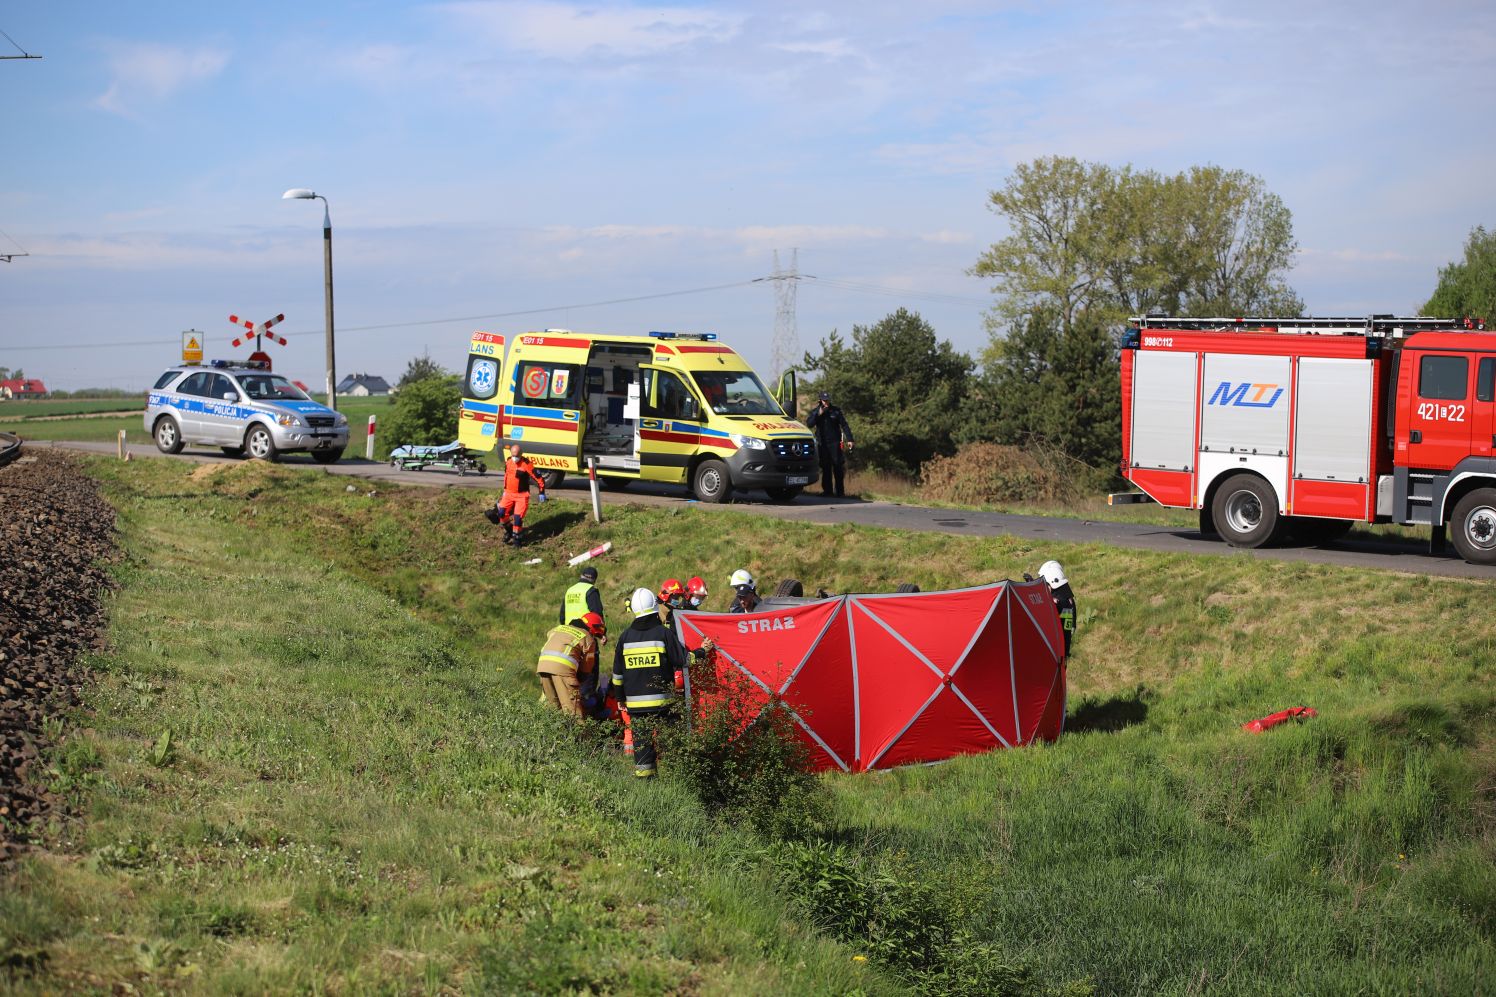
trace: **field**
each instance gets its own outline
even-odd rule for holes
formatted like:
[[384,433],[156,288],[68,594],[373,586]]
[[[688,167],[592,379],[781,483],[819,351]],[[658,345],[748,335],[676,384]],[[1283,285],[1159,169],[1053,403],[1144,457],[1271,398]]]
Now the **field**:
[[[120,513],[126,557],[113,607],[113,647],[94,661],[100,680],[51,765],[76,814],[15,869],[0,898],[0,978],[19,992],[96,989],[741,993],[957,992],[1126,993],[1479,992],[1496,973],[1496,636],[1491,584],[1314,566],[774,522],[731,509],[612,507],[602,527],[567,500],[531,509],[538,566],[524,566],[479,516],[481,499],[447,490],[344,491],[345,481],[288,467],[93,461]],[[932,589],[1013,576],[1052,556],[1065,562],[1081,603],[1066,735],[1056,744],[869,776],[822,778],[830,802],[794,847],[762,838],[741,821],[715,822],[677,779],[636,785],[620,759],[537,708],[533,659],[571,575],[564,556],[606,539],[616,548],[598,567],[609,608],[637,584],[700,573],[719,590],[741,561],[766,581],[792,576],[836,590],[886,590],[905,580]],[[1320,711],[1318,720],[1253,736],[1238,730],[1242,721],[1302,702]],[[850,933],[835,926],[871,896],[878,920]],[[922,932],[934,916],[951,928],[938,945]],[[921,976],[900,959],[925,957]]]

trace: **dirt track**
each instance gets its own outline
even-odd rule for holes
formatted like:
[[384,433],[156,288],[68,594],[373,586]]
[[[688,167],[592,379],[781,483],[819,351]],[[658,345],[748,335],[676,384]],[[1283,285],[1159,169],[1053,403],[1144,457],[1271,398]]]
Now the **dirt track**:
[[66,453],[31,451],[0,470],[0,863],[11,857],[29,841],[53,806],[35,767],[48,739],[43,721],[74,704],[83,677],[77,659],[101,645],[106,621],[101,598],[112,585],[106,566],[116,553],[114,510],[101,498],[97,485]]

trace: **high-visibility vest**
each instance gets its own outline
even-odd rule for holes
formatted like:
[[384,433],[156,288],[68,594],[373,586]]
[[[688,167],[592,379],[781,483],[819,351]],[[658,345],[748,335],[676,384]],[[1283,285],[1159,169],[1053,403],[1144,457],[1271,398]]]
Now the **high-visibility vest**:
[[537,669],[537,674],[574,674],[578,672],[586,673],[595,670],[597,644],[592,635],[580,629],[563,624],[553,627],[540,654]]
[[594,584],[584,581],[579,581],[566,590],[564,601],[564,606],[566,621],[579,620],[589,611],[587,600],[588,593],[594,588]]

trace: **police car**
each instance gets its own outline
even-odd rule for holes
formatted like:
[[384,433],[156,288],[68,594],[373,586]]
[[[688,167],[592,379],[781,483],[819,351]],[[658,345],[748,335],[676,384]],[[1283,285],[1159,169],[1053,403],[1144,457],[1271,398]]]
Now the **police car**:
[[271,373],[264,362],[232,362],[219,360],[206,367],[178,365],[161,374],[148,394],[143,424],[163,453],[176,454],[186,445],[219,447],[226,454],[274,461],[281,452],[309,452],[319,463],[332,464],[342,457],[350,436],[347,417],[317,402],[283,376]]

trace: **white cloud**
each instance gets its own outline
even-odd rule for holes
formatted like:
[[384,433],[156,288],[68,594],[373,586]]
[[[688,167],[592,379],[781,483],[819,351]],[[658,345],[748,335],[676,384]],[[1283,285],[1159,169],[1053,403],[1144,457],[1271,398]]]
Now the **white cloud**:
[[107,59],[112,75],[110,86],[94,102],[94,107],[126,117],[133,116],[141,104],[165,99],[190,84],[213,78],[221,73],[229,61],[229,52],[208,46],[183,47],[150,42],[123,42],[110,44]]
[[444,7],[472,30],[480,31],[509,49],[562,60],[605,57],[632,59],[654,56],[700,42],[725,41],[738,32],[744,20],[741,16],[702,9],[662,6],[633,7],[537,2],[467,2]]

